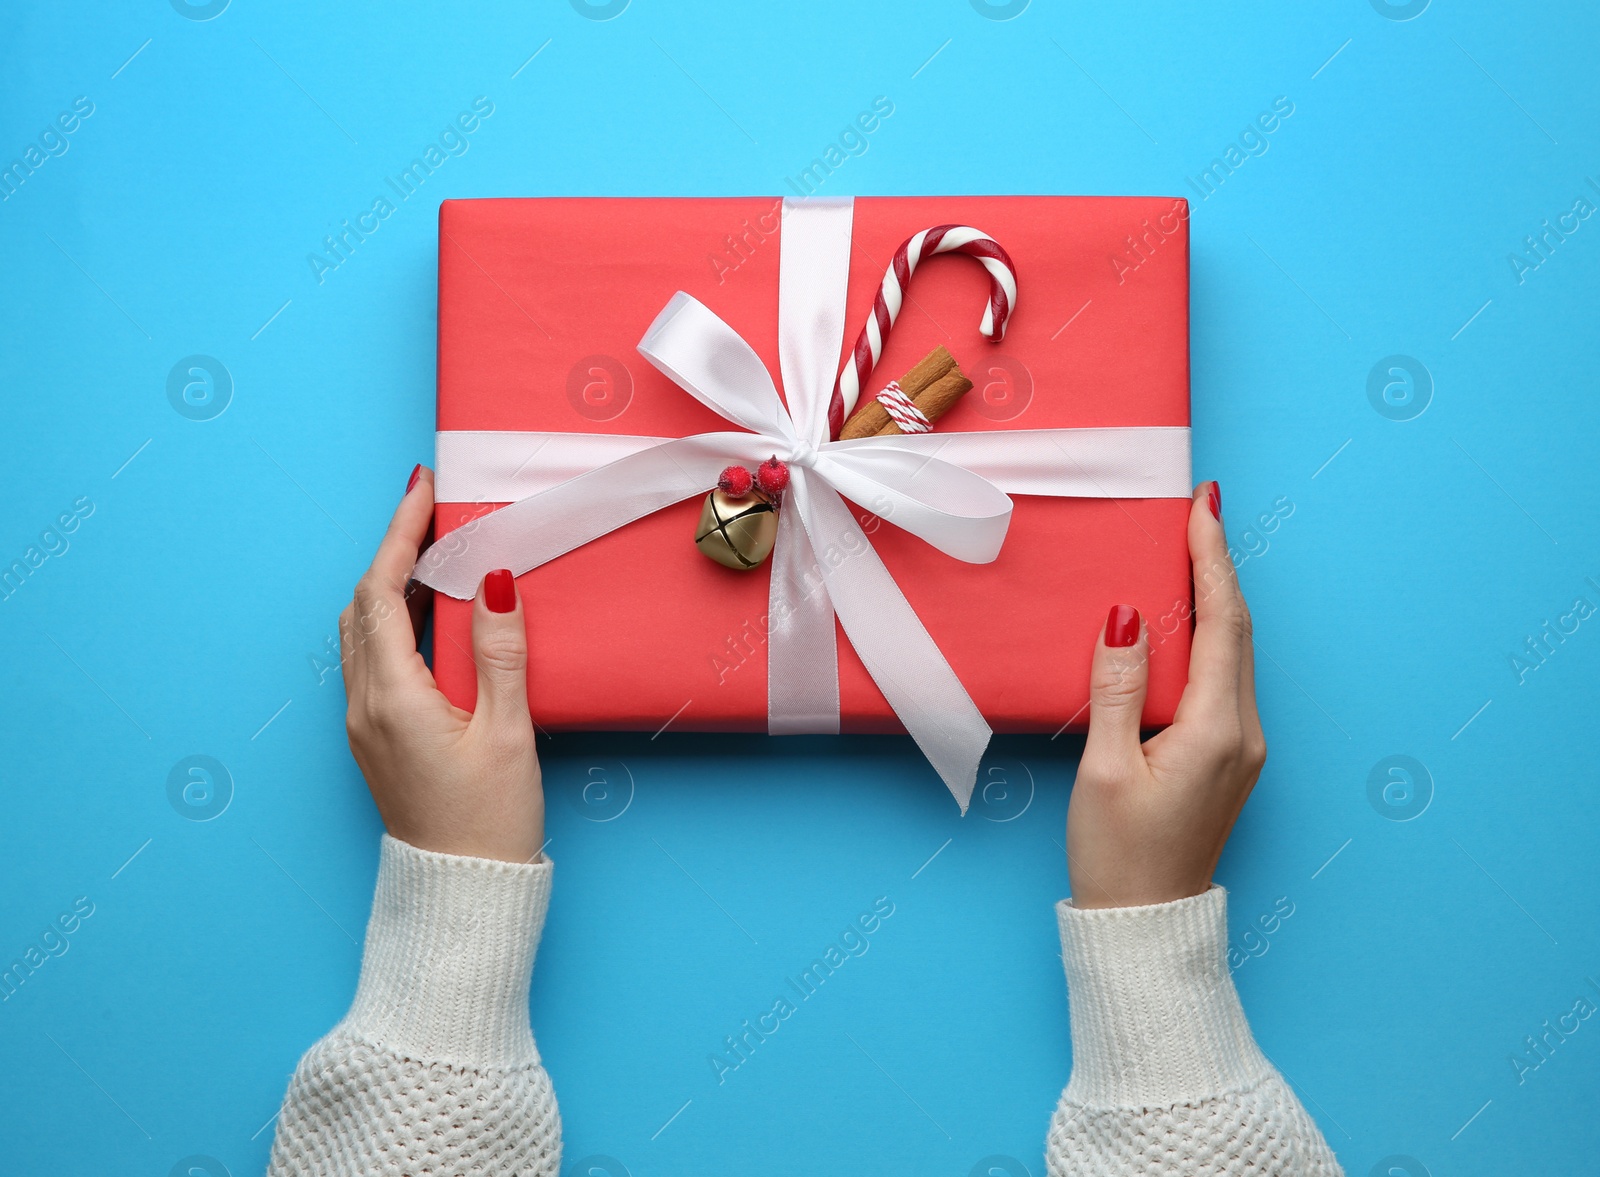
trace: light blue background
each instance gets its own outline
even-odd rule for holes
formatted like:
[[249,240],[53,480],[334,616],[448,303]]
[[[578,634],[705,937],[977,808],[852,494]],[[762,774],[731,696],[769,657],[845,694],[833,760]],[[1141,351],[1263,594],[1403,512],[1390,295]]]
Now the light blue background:
[[[20,956],[81,895],[95,912],[0,1009],[6,1171],[162,1174],[191,1153],[259,1173],[288,1072],[349,1003],[374,874],[379,824],[344,743],[341,684],[312,666],[414,463],[431,456],[437,201],[477,195],[777,193],[880,94],[896,110],[822,193],[1024,192],[1187,195],[1193,208],[1193,389],[1197,476],[1218,478],[1257,626],[1260,697],[1272,758],[1222,863],[1236,941],[1283,896],[1295,912],[1235,974],[1255,1029],[1353,1175],[1402,1153],[1440,1174],[1591,1171],[1599,1144],[1600,1022],[1587,1022],[1520,1083],[1511,1057],[1600,978],[1594,725],[1600,617],[1584,622],[1519,683],[1509,656],[1581,596],[1600,605],[1593,452],[1600,220],[1586,221],[1520,284],[1508,257],[1600,178],[1593,8],[1566,2],[1543,14],[1440,0],[1409,21],[1372,4],[1033,5],[1001,22],[966,2],[769,6],[638,1],[604,22],[562,2],[328,6],[238,0],[207,22],[148,0],[124,5],[10,4],[0,22],[0,162],[12,159],[81,94],[96,110],[0,208],[4,412],[0,565],[10,565],[81,495],[95,511],[0,607],[4,671],[0,961]],[[964,821],[907,741],[666,736],[555,739],[543,745],[558,888],[534,982],[534,1023],[562,1105],[568,1161],[605,1153],[636,1174],[967,1173],[989,1155],[1038,1177],[1045,1124],[1069,1072],[1067,1013],[1051,904],[1067,890],[1060,840],[1078,743],[1006,739],[994,753],[1014,791],[993,790]],[[897,906],[871,944],[719,1087],[706,1059],[881,895]],[[305,258],[480,95],[496,111],[436,176],[319,286]],[[235,792],[220,818],[195,823],[168,804],[168,770],[196,752],[225,763]],[[235,388],[224,414],[191,421],[168,403],[168,371],[193,353],[220,359]],[[1396,353],[1421,362],[1433,391],[1422,415],[1395,421],[1368,402],[1369,371]],[[1368,772],[1393,753],[1427,766],[1432,804],[1408,823],[1368,799]],[[1295,113],[1207,200],[1187,183],[1281,95]],[[581,790],[600,763],[634,782],[631,806],[612,822]],[[1245,532],[1282,495],[1294,508],[1270,536]]]

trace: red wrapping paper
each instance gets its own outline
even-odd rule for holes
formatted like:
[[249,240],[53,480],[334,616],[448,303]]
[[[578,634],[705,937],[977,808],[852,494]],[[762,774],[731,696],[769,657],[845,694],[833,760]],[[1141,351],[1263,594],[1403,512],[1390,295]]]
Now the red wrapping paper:
[[[778,378],[779,202],[758,198],[560,198],[447,201],[440,207],[438,429],[617,433],[672,437],[735,428],[653,369],[634,348],[675,290],[696,296],[743,336]],[[846,330],[835,372],[865,321],[893,250],[912,233],[943,222],[976,225],[1004,245],[1017,265],[1018,305],[1002,344],[986,343],[976,329],[989,289],[983,267],[958,254],[924,259],[864,396],[904,372],[938,343],[947,346],[976,386],[935,430],[1189,425],[1187,204],[1178,198],[968,197],[858,198],[855,203]],[[1092,647],[1111,604],[1133,604],[1144,616],[1153,642],[1145,725],[1170,723],[1186,678],[1192,620],[1186,501],[1019,497],[1001,556],[990,565],[963,564],[851,503],[887,567],[990,725],[1003,733],[1085,728]],[[766,731],[768,568],[736,573],[702,557],[691,544],[702,495],[635,522],[517,578],[530,633],[530,709],[545,730]],[[436,597],[435,676],[448,699],[470,710],[476,697],[468,602]],[[898,732],[904,730],[838,628],[841,731]],[[440,536],[485,510],[479,504],[438,504],[435,529]]]

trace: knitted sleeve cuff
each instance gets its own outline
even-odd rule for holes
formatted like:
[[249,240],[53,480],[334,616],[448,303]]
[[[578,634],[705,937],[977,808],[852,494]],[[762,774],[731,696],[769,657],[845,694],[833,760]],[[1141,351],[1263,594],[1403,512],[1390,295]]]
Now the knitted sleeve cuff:
[[1252,1037],[1227,965],[1226,891],[1214,885],[1205,894],[1169,903],[1141,907],[1081,910],[1063,900],[1057,907],[1070,1000],[1073,1068],[1066,1099],[1098,1107],[1144,1107],[1174,1104],[1252,1085],[1270,1069]]
[[528,993],[533,963],[547,908],[553,867],[549,862],[517,864],[424,851],[385,835],[356,998],[342,1029],[408,1058],[492,1067],[516,1067],[538,1062],[528,1014]]

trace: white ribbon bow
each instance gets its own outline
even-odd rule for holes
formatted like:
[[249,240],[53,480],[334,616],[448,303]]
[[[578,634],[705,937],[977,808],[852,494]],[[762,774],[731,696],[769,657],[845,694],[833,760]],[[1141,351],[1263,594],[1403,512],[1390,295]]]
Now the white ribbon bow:
[[1022,430],[827,440],[827,408],[843,338],[853,205],[849,200],[785,201],[780,260],[779,352],[787,410],[764,363],[747,342],[706,306],[681,290],[673,296],[637,346],[646,359],[703,404],[748,432],[709,433],[679,439],[507,431],[438,434],[439,501],[510,501],[510,505],[473,522],[468,542],[435,544],[416,565],[414,578],[454,597],[470,599],[486,571],[504,566],[519,575],[654,511],[706,492],[729,462],[757,463],[776,454],[792,471],[772,558],[768,639],[769,731],[775,734],[839,731],[839,689],[834,615],[885,698],[965,812],[991,730],[876,553],[843,497],[967,563],[994,561],[1010,524],[1012,493],[1091,497],[1188,497],[1189,441],[1187,428]]

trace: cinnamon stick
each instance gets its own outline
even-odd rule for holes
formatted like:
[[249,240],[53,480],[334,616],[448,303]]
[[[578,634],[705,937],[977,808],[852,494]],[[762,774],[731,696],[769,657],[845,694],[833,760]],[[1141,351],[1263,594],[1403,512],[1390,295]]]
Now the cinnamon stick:
[[[940,344],[897,381],[905,394],[913,400],[952,371],[960,373],[953,356]],[[884,426],[893,423],[887,411],[875,398],[858,405],[857,410],[844,425],[840,434],[840,440],[871,436],[884,432]]]

